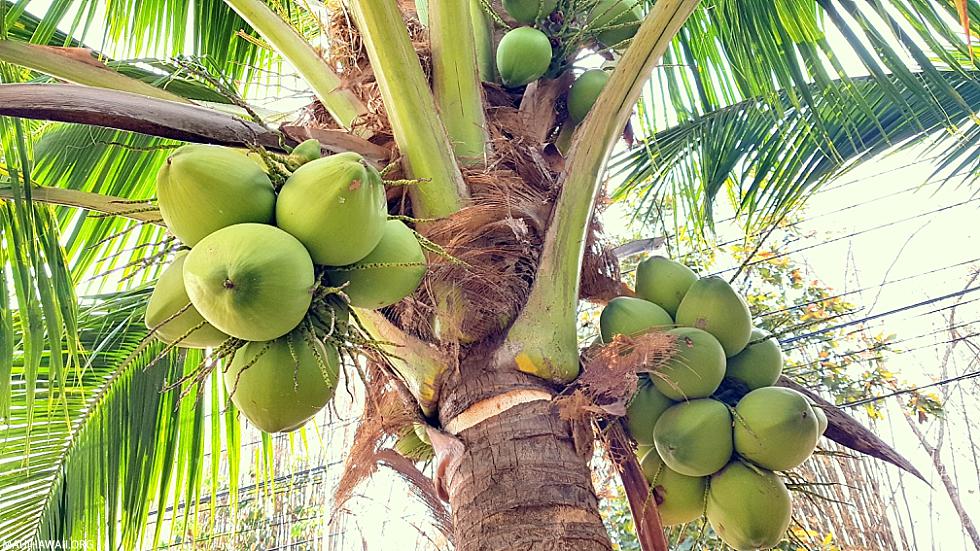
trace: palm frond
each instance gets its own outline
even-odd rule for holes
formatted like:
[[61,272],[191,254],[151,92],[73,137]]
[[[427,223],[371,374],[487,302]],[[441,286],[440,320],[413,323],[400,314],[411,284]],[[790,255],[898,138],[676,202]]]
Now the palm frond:
[[[918,87],[935,90],[930,77],[917,73],[914,87],[895,74],[883,79],[867,77],[804,87],[812,102],[796,105],[789,91],[778,92],[780,104],[760,98],[747,100],[701,114],[691,114],[685,121],[652,135],[637,148],[620,156],[610,168],[626,177],[613,194],[615,201],[633,197],[642,203],[637,215],[648,220],[656,217],[659,203],[671,194],[701,232],[711,226],[713,201],[725,190],[732,190],[739,206],[753,220],[772,220],[800,203],[819,186],[862,161],[896,147],[905,146],[930,137],[939,140],[949,137],[944,131],[950,124],[966,128],[948,148],[946,164],[963,163],[959,168],[977,167],[976,151],[980,143],[980,137],[972,120],[980,106],[980,91],[976,79],[980,71],[942,71],[943,89],[952,89],[963,102],[947,106],[941,113],[919,96]],[[841,101],[841,90],[847,88],[862,96],[865,105]],[[819,124],[821,132],[812,131]]]
[[[39,539],[59,542],[82,541],[109,548],[135,549],[147,537],[145,526],[151,507],[162,509],[189,496],[196,499],[199,481],[206,466],[203,461],[205,415],[224,420],[223,399],[195,400],[194,394],[180,401],[181,388],[169,384],[197,367],[202,357],[199,352],[170,353],[151,366],[163,346],[156,344],[139,347],[147,332],[141,320],[148,291],[142,290],[95,298],[79,315],[79,336],[86,361],[68,377],[68,385],[52,385],[52,359],[65,351],[45,351],[37,371],[37,397],[28,406],[24,353],[15,353],[10,416],[3,430],[4,437],[0,452],[0,497],[5,513],[0,520],[0,540],[21,544]],[[221,450],[221,429],[211,436]]]
[[267,80],[265,73],[276,62],[275,54],[262,45],[244,21],[221,0],[199,0],[193,3],[182,0],[137,0],[105,3],[80,0],[53,0],[40,18],[28,10],[30,2],[15,2],[0,0],[0,13],[6,13],[6,26],[12,37],[40,44],[79,46],[79,37],[85,36],[92,28],[104,28],[103,44],[85,44],[90,48],[120,59],[144,57],[164,58],[187,56],[202,60],[233,81],[240,82],[245,88],[248,84]]

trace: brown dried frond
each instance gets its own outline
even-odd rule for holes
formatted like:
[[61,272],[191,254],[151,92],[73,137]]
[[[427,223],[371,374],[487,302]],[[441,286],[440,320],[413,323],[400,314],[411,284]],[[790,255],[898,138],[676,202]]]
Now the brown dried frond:
[[376,472],[378,466],[377,453],[381,443],[386,437],[397,434],[405,427],[417,419],[416,412],[409,407],[392,385],[381,366],[369,361],[367,373],[363,376],[365,387],[365,402],[360,424],[357,429],[334,496],[336,510],[341,509],[344,503],[350,499],[356,486]]
[[375,454],[377,463],[383,463],[394,471],[409,484],[413,492],[427,507],[431,513],[437,527],[444,537],[451,538],[452,532],[452,518],[444,504],[437,494],[433,481],[421,472],[412,461],[400,455],[392,449],[382,449]]
[[[330,37],[330,48],[328,64],[336,70],[343,80],[343,86],[353,92],[366,106],[368,112],[359,123],[360,126],[370,129],[374,135],[371,140],[380,145],[385,145],[392,140],[392,133],[377,84],[375,73],[368,60],[368,55],[358,30],[355,25],[351,14],[338,5],[338,9],[333,10],[325,26],[325,31]],[[414,48],[427,78],[431,76],[431,55],[426,29],[419,23],[413,11],[405,14],[405,23]],[[328,126],[336,126],[317,101],[314,105],[314,115],[317,120]]]
[[600,220],[601,210],[597,209],[592,218],[587,238],[582,267],[580,287],[580,298],[591,300],[597,302],[606,302],[618,296],[633,295],[632,291],[620,280],[620,265],[618,259],[614,253],[602,244],[603,230]]

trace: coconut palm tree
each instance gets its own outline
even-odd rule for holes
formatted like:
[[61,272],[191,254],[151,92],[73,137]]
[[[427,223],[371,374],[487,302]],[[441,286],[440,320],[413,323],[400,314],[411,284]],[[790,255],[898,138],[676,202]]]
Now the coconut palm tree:
[[[553,407],[552,399],[580,375],[575,313],[580,300],[603,300],[622,292],[614,257],[601,246],[594,217],[606,169],[619,176],[613,198],[639,200],[638,212],[655,220],[661,201],[682,206],[686,230],[709,233],[717,196],[731,195],[754,228],[764,228],[803,203],[813,191],[860,161],[929,139],[942,170],[977,172],[980,93],[977,58],[966,37],[977,34],[980,4],[967,0],[714,0],[636,0],[646,17],[631,41],[599,47],[596,38],[629,25],[596,21],[594,0],[559,0],[557,11],[539,20],[559,54],[542,80],[511,90],[494,83],[494,44],[513,21],[497,2],[444,0],[413,3],[390,0],[301,1],[226,0],[98,2],[52,0],[39,12],[30,1],[0,3],[0,309],[0,541],[85,540],[124,549],[154,546],[161,533],[144,533],[149,512],[205,492],[203,449],[224,450],[236,466],[241,423],[214,370],[197,351],[172,351],[148,339],[142,312],[161,262],[179,245],[163,229],[154,201],[156,172],[175,148],[186,142],[242,147],[272,159],[311,137],[328,153],[355,151],[386,173],[390,209],[408,217],[435,249],[425,284],[412,298],[382,312],[357,312],[369,336],[398,347],[372,357],[363,376],[370,397],[351,465],[384,460],[381,438],[415,422],[427,422],[438,462],[436,489],[450,506],[457,549],[567,548],[610,549],[586,461],[594,434]],[[586,119],[575,127],[562,103],[576,65],[588,63],[585,52],[595,52],[615,70]],[[253,105],[242,98],[287,97],[296,83],[275,76],[282,71],[297,75],[317,100],[299,113],[282,101]],[[637,522],[649,544],[658,524]]]

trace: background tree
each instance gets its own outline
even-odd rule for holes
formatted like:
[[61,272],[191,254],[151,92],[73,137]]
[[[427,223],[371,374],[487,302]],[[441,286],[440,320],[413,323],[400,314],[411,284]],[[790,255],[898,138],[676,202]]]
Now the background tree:
[[[435,433],[441,467],[437,486],[449,499],[457,548],[509,548],[544,544],[589,549],[608,549],[586,460],[549,399],[579,373],[575,312],[580,298],[600,298],[618,290],[616,268],[595,238],[593,216],[607,158],[622,136],[637,146],[624,160],[629,173],[624,190],[639,190],[648,213],[665,200],[686,206],[681,224],[709,230],[718,193],[733,194],[753,229],[776,223],[822,184],[863,159],[914,140],[955,135],[938,143],[948,167],[976,166],[977,127],[972,121],[980,101],[976,62],[952,20],[959,7],[976,33],[977,2],[899,0],[863,5],[842,1],[774,2],[662,0],[652,5],[639,31],[622,54],[604,51],[617,67],[589,116],[573,131],[567,155],[556,154],[568,65],[552,65],[552,74],[521,92],[489,84],[487,46],[473,37],[497,34],[509,21],[468,16],[493,4],[433,0],[425,29],[410,6],[386,0],[354,0],[345,4],[202,0],[96,3],[55,0],[40,18],[28,14],[29,2],[0,2],[0,195],[0,268],[0,410],[7,422],[0,466],[0,539],[19,541],[39,538],[96,540],[129,548],[158,535],[141,533],[149,506],[202,492],[201,448],[235,450],[239,422],[211,372],[201,372],[196,355],[169,354],[151,366],[158,349],[142,347],[141,310],[157,264],[175,245],[157,224],[153,177],[172,149],[186,141],[282,150],[314,136],[327,152],[355,150],[380,166],[393,165],[389,177],[424,179],[423,184],[395,187],[388,195],[395,210],[423,220],[418,229],[472,269],[436,259],[421,293],[383,315],[361,315],[374,337],[400,345],[396,357],[374,363],[364,382],[380,408],[384,397],[412,395],[399,411],[447,430]],[[281,59],[287,60],[318,98],[299,120],[273,127],[293,113],[248,104],[260,87],[278,84],[267,70]],[[351,467],[352,481],[371,470],[358,463],[380,460],[377,433],[391,430],[370,407]],[[557,18],[546,23],[569,61],[601,31]],[[849,75],[825,32],[830,27],[840,33],[869,76]],[[85,48],[99,24],[107,37],[96,51],[45,47]],[[579,13],[591,3],[561,1],[561,14]],[[480,406],[503,403],[513,406],[487,418]],[[637,99],[645,91],[647,100],[633,117]],[[324,37],[322,57],[310,43]]]

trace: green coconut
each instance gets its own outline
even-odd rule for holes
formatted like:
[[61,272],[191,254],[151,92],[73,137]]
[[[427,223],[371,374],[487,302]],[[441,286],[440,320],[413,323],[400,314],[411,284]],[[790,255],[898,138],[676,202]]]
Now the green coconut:
[[[145,324],[158,339],[169,344],[181,339],[177,346],[188,348],[218,347],[229,337],[215,328],[205,320],[191,303],[184,286],[183,277],[183,267],[187,252],[182,251],[177,253],[174,260],[161,274],[147,304],[145,316]],[[175,316],[180,310],[186,307],[185,311]]]
[[273,226],[261,224],[239,224],[216,231],[198,243],[187,256],[183,269],[183,279],[190,300],[203,317],[215,327],[233,337],[251,341],[269,341],[285,335],[300,323],[311,305],[314,282],[313,264],[307,251],[295,237]]
[[664,467],[663,462],[654,446],[650,445],[638,445],[636,455],[644,475],[648,483],[652,483]]
[[829,421],[824,410],[820,406],[811,403],[811,406],[816,417],[818,422],[818,429],[819,435],[823,435],[826,431],[829,425]]
[[275,210],[276,196],[270,179],[257,164],[237,151],[222,147],[198,145],[189,145],[179,148],[170,155],[157,174],[157,197],[161,215],[170,232],[187,245],[193,246],[206,236],[221,228],[240,223],[271,223]]
[[391,220],[385,224],[383,237],[377,247],[359,262],[347,268],[327,270],[327,274],[331,285],[339,287],[346,284],[342,291],[348,296],[351,305],[362,308],[375,309],[391,305],[410,295],[417,288],[426,272],[426,262],[422,247],[413,231],[401,221]]
[[677,309],[676,320],[678,325],[697,328],[711,333],[721,343],[727,357],[731,357],[742,351],[749,341],[752,328],[751,317],[747,304],[741,296],[737,294],[728,282],[716,276],[712,276],[696,280],[685,295]]
[[653,445],[653,429],[657,421],[664,411],[675,403],[662,394],[645,375],[641,375],[637,391],[633,396],[626,410],[626,417],[627,427],[636,442],[640,445]]
[[322,151],[320,142],[315,139],[310,139],[304,141],[295,147],[290,153],[287,158],[287,163],[292,170],[296,170],[303,165],[321,158]]
[[503,7],[518,23],[532,25],[537,19],[546,17],[557,9],[557,0],[503,0]]
[[775,471],[796,468],[813,453],[820,434],[818,418],[806,397],[795,390],[779,387],[764,387],[746,394],[737,404],[735,410],[734,443],[737,453],[758,466]]
[[782,480],[772,472],[751,467],[739,462],[733,462],[711,478],[706,507],[707,517],[712,527],[725,543],[739,551],[773,548],[780,542],[789,526],[792,509],[790,494]]
[[276,225],[294,236],[305,245],[316,265],[346,266],[364,258],[378,245],[384,232],[387,215],[385,192],[379,173],[357,153],[348,152],[329,156],[305,164],[290,176],[280,191],[276,205]]
[[431,441],[427,431],[427,425],[423,423],[415,422],[413,425],[413,429],[421,441],[427,445],[431,445]]
[[313,342],[297,331],[272,341],[262,342],[250,342],[236,351],[233,360],[223,376],[225,386],[235,404],[254,425],[268,433],[285,432],[297,429],[324,407],[334,394],[338,382],[340,359],[336,349],[331,345],[319,342]]
[[591,69],[586,71],[575,80],[570,89],[567,98],[568,114],[574,122],[581,122],[591,109],[609,79],[609,73],[601,69]]
[[[783,355],[778,342],[774,337],[748,345],[739,353],[727,360],[726,377],[742,382],[751,390],[773,385],[778,379],[782,371],[783,363]],[[753,329],[750,334],[750,342],[765,338],[769,334],[761,329]]]
[[659,305],[663,308],[672,316],[676,316],[679,304],[692,285],[698,278],[694,272],[679,262],[660,256],[655,256],[646,259],[639,263],[636,274],[636,296]]
[[600,0],[591,11],[589,17],[589,27],[594,30],[603,27],[611,27],[598,33],[597,38],[600,43],[607,47],[615,47],[632,38],[638,30],[643,17],[639,9],[637,0]]
[[708,397],[715,392],[723,380],[725,372],[725,355],[721,345],[710,333],[690,327],[682,327],[666,331],[674,340],[674,353],[651,374],[651,379],[658,390],[667,397],[673,400],[683,400]]
[[410,430],[397,439],[393,447],[395,451],[404,457],[413,461],[425,461],[434,457],[434,451],[431,445],[420,438],[416,430]]
[[600,334],[604,343],[610,343],[615,335],[634,336],[655,328],[667,329],[673,326],[673,321],[667,312],[655,304],[641,299],[630,297],[616,297],[609,301],[600,314]]
[[666,526],[671,526],[690,522],[700,517],[704,513],[708,482],[708,477],[695,477],[684,475],[664,467],[652,483],[652,491],[662,523]]
[[668,467],[681,474],[692,476],[703,476],[711,474],[722,468],[729,460],[733,451],[732,438],[732,419],[728,406],[721,402],[711,399],[699,399],[675,405],[663,413],[654,428],[654,443],[661,458]]
[[531,27],[520,27],[507,32],[499,42],[496,55],[498,72],[502,82],[506,87],[513,88],[522,86],[541,78],[547,71],[550,65],[552,57],[552,49],[550,41],[544,33]]

